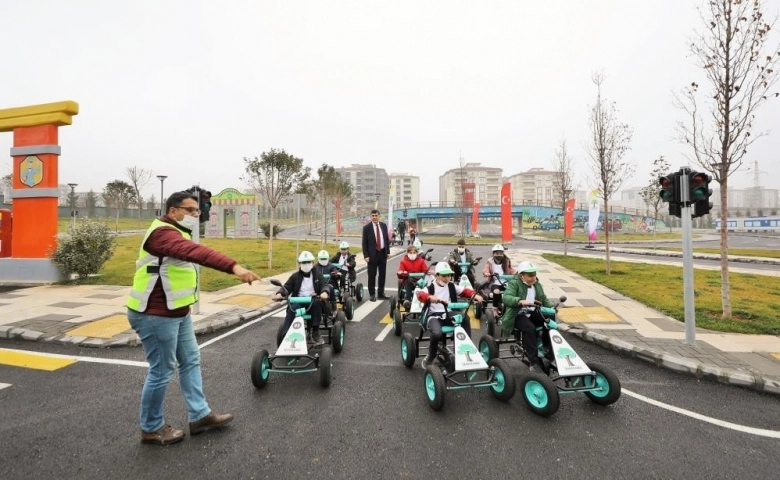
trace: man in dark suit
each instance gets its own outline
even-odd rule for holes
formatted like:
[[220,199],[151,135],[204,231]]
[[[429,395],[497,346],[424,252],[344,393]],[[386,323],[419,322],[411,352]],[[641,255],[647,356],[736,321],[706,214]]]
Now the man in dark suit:
[[390,253],[388,229],[386,224],[379,221],[379,212],[376,208],[371,211],[371,222],[365,225],[363,229],[362,240],[362,247],[364,258],[368,266],[368,288],[371,301],[376,301],[375,291],[376,277],[377,273],[379,274],[378,287],[378,297],[381,299],[387,299],[384,292],[386,269],[386,263]]

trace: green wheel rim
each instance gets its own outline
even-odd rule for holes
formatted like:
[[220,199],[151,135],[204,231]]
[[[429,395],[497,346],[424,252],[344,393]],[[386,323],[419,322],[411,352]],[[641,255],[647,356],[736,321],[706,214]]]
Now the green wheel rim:
[[340,345],[343,345],[345,337],[345,330],[343,327],[340,331],[339,339]]
[[600,373],[596,372],[595,381],[595,389],[590,391],[590,394],[596,397],[602,398],[607,396],[610,391],[610,387],[608,382],[605,376]]
[[267,380],[269,378],[270,372],[270,362],[268,357],[264,357],[261,365],[261,369],[260,373],[261,377],[263,380]]
[[406,342],[402,340],[401,345],[402,360],[406,360],[408,358],[409,354],[409,350]]
[[494,376],[495,385],[491,387],[494,391],[498,393],[502,393],[506,386],[506,380],[504,375],[501,370],[496,369]]
[[526,383],[524,391],[526,398],[533,407],[541,409],[546,407],[549,401],[547,393],[542,384],[535,380],[531,380]]
[[485,342],[481,342],[479,348],[480,346],[480,352],[484,361],[488,362],[490,360],[489,349],[488,344]]
[[434,401],[436,398],[436,391],[433,377],[430,373],[426,373],[425,379],[426,389],[427,396],[430,401]]

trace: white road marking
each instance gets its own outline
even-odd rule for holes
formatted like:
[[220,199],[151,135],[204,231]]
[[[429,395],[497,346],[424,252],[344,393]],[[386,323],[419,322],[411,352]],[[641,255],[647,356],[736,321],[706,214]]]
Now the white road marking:
[[287,308],[288,306],[284,305],[278,309],[274,310],[246,323],[226,332],[225,333],[214,338],[199,345],[199,349],[202,349],[216,342],[234,334],[254,324],[273,316]]
[[389,304],[384,301],[371,302],[369,301],[364,301],[355,311],[353,318],[350,323],[360,322],[366,317],[379,307],[383,306],[389,310]]
[[664,409],[693,418],[697,420],[733,430],[758,436],[773,438],[780,438],[780,431],[769,430],[745,426],[709,417],[695,412],[670,405],[622,388],[622,393],[639,400]]
[[392,323],[387,325],[386,326],[375,339],[375,341],[379,342],[383,341],[388,334],[393,330],[394,326]]
[[11,384],[4,383],[0,383],[0,390],[2,390],[3,389],[11,386]]
[[66,355],[22,350],[2,348],[0,348],[0,351],[23,353],[42,356],[52,358],[56,358],[73,360],[83,362],[97,363],[132,366],[143,367],[147,367],[149,366],[147,362],[136,361],[116,359],[110,359],[90,357]]

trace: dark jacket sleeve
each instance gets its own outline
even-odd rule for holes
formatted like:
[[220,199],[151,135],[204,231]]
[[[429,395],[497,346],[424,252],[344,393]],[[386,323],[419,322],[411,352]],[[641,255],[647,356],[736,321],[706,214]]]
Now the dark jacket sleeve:
[[284,290],[280,289],[279,293],[284,296],[296,296],[297,294],[296,289],[295,291],[296,285],[296,277],[299,275],[297,271],[292,274],[284,284]]
[[173,227],[162,227],[154,230],[146,241],[144,249],[151,254],[157,256],[167,256],[201,265],[226,273],[231,273],[237,262],[229,257],[206,246],[186,239]]
[[384,227],[384,244],[385,246],[383,250],[386,255],[390,255],[390,242],[388,226],[386,224],[382,224]]
[[370,228],[371,222],[370,222],[363,227],[362,240],[362,248],[363,256],[365,257],[367,256],[367,252],[369,252],[368,229]]

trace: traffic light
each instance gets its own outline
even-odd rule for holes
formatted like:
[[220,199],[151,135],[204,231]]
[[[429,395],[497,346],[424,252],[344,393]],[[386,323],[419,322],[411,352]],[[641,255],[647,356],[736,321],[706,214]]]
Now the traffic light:
[[692,172],[688,175],[690,194],[690,201],[693,207],[693,218],[700,217],[709,213],[713,205],[709,199],[713,192],[709,187],[711,177],[705,173],[699,172]]
[[659,195],[663,202],[669,203],[669,215],[680,218],[682,213],[679,188],[679,173],[672,173],[659,178],[659,184],[661,187]]
[[200,215],[200,223],[206,222],[209,218],[210,213],[210,209],[212,205],[211,200],[212,193],[209,191],[201,190],[200,199],[200,204],[199,208],[201,212]]
[[408,217],[408,212],[407,208],[404,208],[403,211],[403,216],[404,218]]

